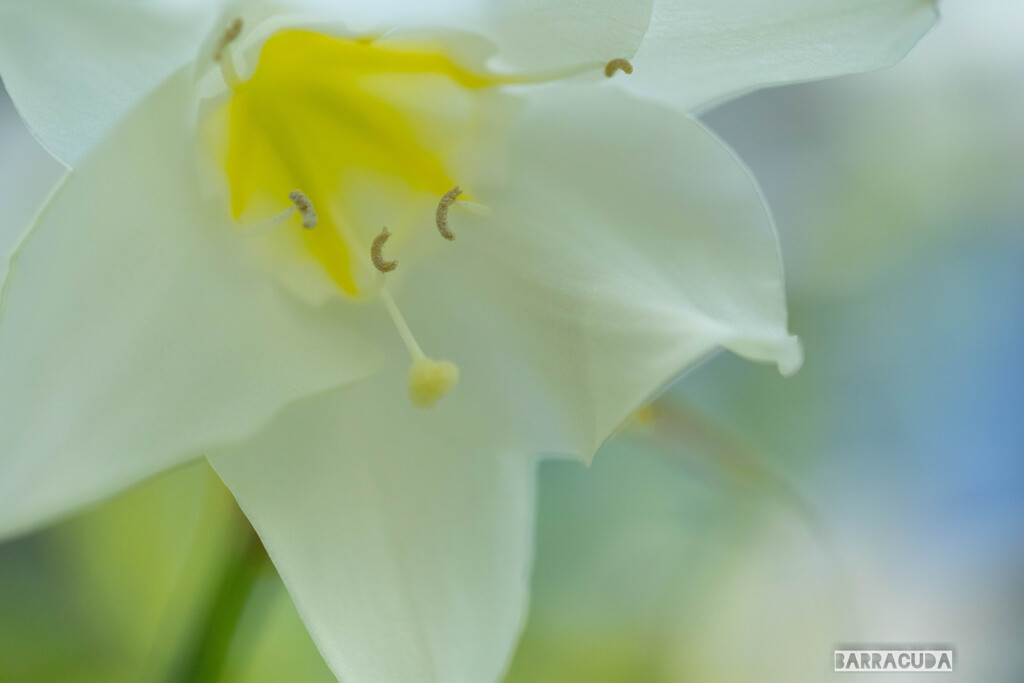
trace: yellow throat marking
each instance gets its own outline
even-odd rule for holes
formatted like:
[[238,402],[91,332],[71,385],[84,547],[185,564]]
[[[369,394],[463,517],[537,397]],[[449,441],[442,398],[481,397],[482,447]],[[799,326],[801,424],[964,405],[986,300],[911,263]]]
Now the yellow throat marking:
[[365,259],[365,250],[351,212],[345,207],[343,185],[354,169],[399,179],[410,189],[441,196],[456,184],[445,171],[442,156],[445,140],[426,140],[407,112],[379,85],[438,83],[473,90],[499,85],[500,79],[471,74],[438,52],[407,50],[381,46],[369,41],[337,38],[307,31],[289,30],[272,35],[263,46],[255,72],[249,80],[237,85],[226,107],[228,133],[224,164],[230,188],[232,214],[238,221],[249,208],[284,205],[291,191],[300,188],[315,204],[320,219],[315,229],[301,231],[305,246],[342,291],[354,297],[359,294],[355,271]]

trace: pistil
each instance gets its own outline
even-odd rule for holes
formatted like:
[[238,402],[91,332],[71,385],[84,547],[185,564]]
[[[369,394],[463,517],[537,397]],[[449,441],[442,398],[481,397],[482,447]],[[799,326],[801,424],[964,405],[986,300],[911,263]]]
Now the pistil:
[[[425,408],[431,407],[447,394],[459,381],[459,368],[451,361],[437,361],[426,356],[413,334],[392,295],[386,287],[381,287],[379,294],[400,337],[409,352],[412,362],[409,371],[409,397],[414,406]],[[397,261],[384,261],[381,249],[391,234],[385,226],[375,240],[371,248],[371,259],[376,269],[384,273],[394,270],[397,266]]]

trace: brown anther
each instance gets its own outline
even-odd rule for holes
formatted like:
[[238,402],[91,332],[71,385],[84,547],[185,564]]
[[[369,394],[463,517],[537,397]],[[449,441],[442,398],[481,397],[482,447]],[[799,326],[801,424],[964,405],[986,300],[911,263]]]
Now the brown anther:
[[318,217],[311,202],[307,196],[299,190],[295,190],[289,193],[289,198],[294,204],[302,216],[302,228],[309,229],[315,228],[318,222]]
[[436,209],[436,225],[441,235],[446,239],[450,241],[454,240],[457,235],[448,228],[448,213],[450,207],[462,193],[460,187],[456,186],[443,195]]
[[379,235],[373,240],[370,251],[371,256],[371,260],[375,268],[384,273],[392,271],[397,267],[398,262],[394,260],[390,261],[385,261],[382,255],[382,250],[384,245],[391,235],[387,227],[383,227]]
[[227,46],[237,39],[241,32],[243,27],[243,22],[241,18],[235,18],[225,31],[218,44],[214,54],[214,60],[220,61]]
[[623,58],[617,58],[608,62],[604,70],[606,77],[611,78],[616,72],[620,70],[627,74],[633,74],[633,66],[629,61]]

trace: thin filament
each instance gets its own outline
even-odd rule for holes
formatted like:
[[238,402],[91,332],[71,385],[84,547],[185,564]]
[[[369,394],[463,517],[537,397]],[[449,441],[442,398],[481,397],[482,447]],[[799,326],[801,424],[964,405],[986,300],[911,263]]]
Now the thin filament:
[[424,360],[427,358],[419,345],[415,339],[409,327],[397,306],[392,295],[385,287],[380,290],[380,295],[398,332],[410,355],[414,362]]

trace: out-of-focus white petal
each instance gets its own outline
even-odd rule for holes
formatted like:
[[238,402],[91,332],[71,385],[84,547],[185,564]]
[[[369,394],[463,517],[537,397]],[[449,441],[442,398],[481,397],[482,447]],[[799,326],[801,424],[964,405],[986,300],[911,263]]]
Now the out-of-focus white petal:
[[534,465],[532,459],[508,449],[507,435],[472,419],[475,413],[493,413],[495,405],[474,405],[474,394],[452,395],[431,411],[414,408],[404,398],[406,367],[399,356],[388,370],[354,386],[291,406],[261,435],[209,458],[259,533],[324,658],[340,680],[364,683],[415,681],[426,683],[474,683],[498,680],[508,660],[524,617],[532,549]]
[[633,61],[635,73],[616,81],[631,92],[694,111],[705,109],[729,97],[762,87],[821,78],[885,67],[897,63],[938,18],[935,0],[783,0],[769,3],[762,0],[709,0],[703,3],[686,0],[657,0],[646,36]]
[[462,255],[445,267],[463,280],[439,295],[449,308],[474,311],[480,318],[452,326],[461,331],[479,324],[501,329],[497,349],[478,344],[465,353],[520,358],[519,366],[532,368],[539,384],[539,397],[558,424],[573,431],[574,453],[587,458],[628,415],[684,370],[721,346],[753,360],[776,362],[783,373],[793,373],[803,361],[799,344],[787,331],[783,278],[776,232],[754,179],[732,153],[700,124],[659,105],[638,102],[611,89],[590,90],[562,88],[535,98],[512,142],[507,186],[480,194],[493,213],[477,227],[463,229]]
[[151,95],[67,180],[48,205],[13,260],[0,302],[0,534],[18,533],[199,454],[210,445],[245,437],[290,402],[370,372],[377,356],[347,332],[339,310],[308,308],[285,294],[247,246],[249,238],[229,222],[226,208],[199,198],[189,119],[191,78],[184,70]]
[[183,64],[194,58],[201,39],[207,34],[218,3],[212,0],[98,0],[86,3],[79,0],[0,0],[0,76],[17,108],[35,136],[53,155],[71,167],[77,166],[92,147],[147,94]]

